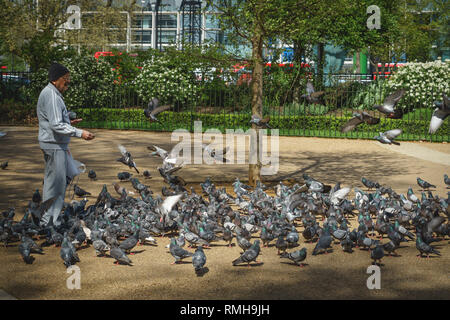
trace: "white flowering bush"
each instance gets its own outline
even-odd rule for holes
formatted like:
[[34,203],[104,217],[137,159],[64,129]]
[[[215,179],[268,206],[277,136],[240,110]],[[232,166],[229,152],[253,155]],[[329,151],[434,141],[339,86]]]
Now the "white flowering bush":
[[406,90],[405,96],[401,99],[417,107],[434,107],[433,102],[435,101],[442,100],[442,93],[449,93],[450,63],[437,61],[422,63],[410,62],[406,65],[398,68],[396,72],[391,76],[387,84],[391,92],[395,91],[396,89],[403,88]]
[[90,107],[106,107],[110,102],[112,94],[116,86],[117,76],[109,63],[101,59],[97,59],[92,56],[74,56],[65,59],[61,62],[70,70],[71,78],[71,83],[68,89],[64,94],[65,103],[69,107],[79,107],[83,106]]
[[181,65],[177,64],[163,56],[154,56],[152,60],[148,60],[143,63],[141,71],[137,76],[133,82],[136,91],[140,97],[145,101],[149,101],[152,97],[156,97],[163,103],[173,103],[177,101],[184,102],[188,102],[192,101],[198,97],[199,88],[196,84],[192,73]]

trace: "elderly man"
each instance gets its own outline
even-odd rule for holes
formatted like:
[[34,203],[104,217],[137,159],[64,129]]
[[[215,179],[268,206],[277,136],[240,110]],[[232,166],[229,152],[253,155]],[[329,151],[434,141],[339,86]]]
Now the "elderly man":
[[86,140],[92,140],[96,136],[88,131],[78,129],[72,126],[83,120],[81,119],[70,120],[67,109],[64,102],[62,94],[67,90],[70,83],[70,74],[67,68],[57,63],[53,63],[50,67],[48,72],[49,80],[49,84],[42,90],[38,99],[37,108],[37,112],[39,123],[39,133],[38,137],[39,143],[44,155],[45,165],[45,171],[43,193],[43,198],[42,200],[45,205],[45,211],[40,222],[41,227],[45,227],[52,224],[57,228],[61,223],[59,217],[64,204],[64,200],[67,187],[74,175],[73,168],[73,159],[70,153],[69,147],[70,137],[74,136]]

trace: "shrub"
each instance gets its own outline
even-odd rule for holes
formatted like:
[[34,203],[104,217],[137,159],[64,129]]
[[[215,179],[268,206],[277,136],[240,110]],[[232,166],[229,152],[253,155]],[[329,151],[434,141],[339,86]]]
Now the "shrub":
[[387,83],[388,87],[393,91],[404,87],[407,91],[403,99],[403,103],[408,103],[415,108],[429,107],[434,108],[433,102],[437,100],[442,100],[442,93],[449,93],[450,85],[448,79],[450,79],[450,63],[438,61],[421,63],[412,62],[402,67],[399,67],[396,72],[392,75]]
[[195,84],[193,73],[183,69],[183,66],[175,64],[170,60],[163,56],[154,56],[152,61],[145,61],[140,72],[135,79],[133,83],[139,96],[145,101],[149,101],[153,97],[157,97],[163,103],[174,103],[177,101],[183,101],[190,102],[195,100],[198,96],[198,88]]

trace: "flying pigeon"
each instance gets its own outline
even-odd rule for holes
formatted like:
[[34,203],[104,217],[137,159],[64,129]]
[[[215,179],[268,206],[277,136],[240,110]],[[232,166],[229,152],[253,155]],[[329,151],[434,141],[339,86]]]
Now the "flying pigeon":
[[325,103],[323,99],[323,97],[325,93],[325,91],[320,91],[316,92],[313,85],[309,80],[306,85],[306,88],[307,94],[302,95],[301,98],[306,98],[306,99],[309,103],[316,104],[320,104],[324,105]]
[[380,105],[376,104],[372,107],[376,109],[380,112],[387,115],[389,118],[400,119],[403,115],[403,111],[400,109],[395,109],[394,107],[403,96],[405,94],[405,90],[404,89],[400,89],[391,94],[385,98],[382,105]]
[[448,96],[445,94],[443,94],[443,101],[439,102],[434,102],[434,103],[436,107],[432,115],[432,116],[429,127],[429,132],[430,134],[434,134],[440,127],[444,121],[448,116],[450,113],[450,104]]
[[250,266],[250,262],[254,261],[257,263],[256,259],[258,256],[260,252],[260,248],[259,243],[260,245],[260,240],[255,240],[255,241],[250,248],[245,251],[241,256],[232,262],[232,265],[235,266],[241,263],[247,263],[248,266]]
[[270,117],[263,118],[263,119],[256,115],[252,115],[250,122],[250,124],[254,124],[259,127],[272,129],[273,128],[269,125]]
[[283,252],[280,256],[280,258],[287,258],[294,262],[295,264],[301,266],[299,267],[303,267],[305,265],[303,263],[299,263],[305,260],[307,255],[307,249],[305,248],[300,249],[302,250],[298,250],[293,252],[287,253],[289,252]]
[[159,99],[155,98],[152,98],[148,104],[147,108],[144,111],[144,115],[149,119],[152,121],[160,122],[156,117],[158,114],[171,108],[171,105],[167,105],[159,106]]
[[360,113],[353,113],[353,117],[341,128],[341,132],[344,133],[348,132],[352,130],[358,126],[359,124],[366,123],[372,125],[378,124],[381,120],[379,118],[373,117],[369,114],[365,112]]
[[130,169],[133,168],[135,169],[138,174],[139,174],[139,172],[133,159],[130,152],[128,152],[124,146],[120,145],[118,145],[118,147],[122,156],[121,158],[117,159],[117,161],[129,166]]
[[391,129],[393,130],[389,130],[383,133],[379,133],[379,136],[375,136],[374,139],[384,144],[392,144],[399,145],[401,144],[393,140],[395,139],[395,138],[401,134],[402,134],[402,130],[400,129]]

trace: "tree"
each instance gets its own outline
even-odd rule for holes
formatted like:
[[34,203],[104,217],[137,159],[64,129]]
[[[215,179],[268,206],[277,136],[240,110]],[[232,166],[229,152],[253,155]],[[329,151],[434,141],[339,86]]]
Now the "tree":
[[[120,6],[110,6],[109,1],[73,0],[19,0],[13,1],[1,0],[0,19],[0,36],[2,40],[2,50],[16,55],[23,58],[30,65],[32,70],[36,70],[42,67],[47,67],[52,60],[59,60],[65,55],[68,48],[72,46],[86,46],[93,43],[103,45],[107,42],[112,42],[121,34],[117,31],[125,26],[123,20],[119,19],[121,10],[131,10],[133,3],[125,0]],[[68,6],[73,4],[77,5],[84,11],[94,11],[98,13],[92,19],[85,21],[86,25],[80,30],[64,30],[64,25],[71,14],[67,12]]]
[[[263,71],[264,67],[263,50],[263,46],[268,47],[268,39],[276,37],[279,32],[277,28],[277,16],[273,16],[273,10],[281,6],[283,0],[209,0],[207,5],[211,8],[219,12],[218,18],[220,27],[223,31],[227,31],[227,36],[228,42],[236,46],[244,45],[251,48],[251,55],[244,57],[252,71],[251,75],[252,109],[252,114],[262,117],[263,89]],[[260,146],[259,135],[251,136],[250,147],[256,151],[256,163],[249,163],[249,184],[255,185],[257,181],[261,180],[260,174],[262,166],[260,156]],[[257,130],[257,126],[252,123],[252,129]]]

